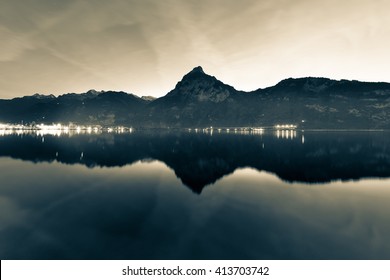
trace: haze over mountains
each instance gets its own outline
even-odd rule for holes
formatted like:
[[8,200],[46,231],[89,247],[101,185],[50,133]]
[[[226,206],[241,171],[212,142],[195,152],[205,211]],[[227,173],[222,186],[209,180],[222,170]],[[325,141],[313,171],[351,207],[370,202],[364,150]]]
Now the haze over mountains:
[[174,89],[161,98],[139,97],[125,92],[103,91],[91,90],[82,94],[71,93],[58,96],[37,94],[9,100],[0,100],[0,122],[15,123],[69,123],[90,124],[108,126],[119,125],[148,128],[224,127],[248,127],[271,126],[283,123],[296,124],[302,128],[377,129],[390,129],[390,83],[374,83],[342,80],[338,81],[325,78],[292,78],[284,80],[274,86],[249,92],[240,91],[205,73],[201,67],[196,67],[179,81]]

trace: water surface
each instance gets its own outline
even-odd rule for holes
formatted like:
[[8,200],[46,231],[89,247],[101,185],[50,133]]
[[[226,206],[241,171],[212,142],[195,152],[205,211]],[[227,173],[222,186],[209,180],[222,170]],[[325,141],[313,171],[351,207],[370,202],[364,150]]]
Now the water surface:
[[321,132],[271,133],[248,135],[219,133],[210,134],[178,132],[156,132],[146,131],[129,134],[69,135],[3,135],[0,140],[0,259],[390,259],[390,225],[387,220],[390,209],[390,146],[387,132]]

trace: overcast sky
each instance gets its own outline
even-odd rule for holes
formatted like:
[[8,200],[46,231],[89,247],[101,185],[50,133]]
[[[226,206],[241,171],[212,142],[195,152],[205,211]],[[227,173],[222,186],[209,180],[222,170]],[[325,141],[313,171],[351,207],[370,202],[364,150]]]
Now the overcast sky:
[[283,79],[290,77],[321,76],[338,79],[354,79],[368,81],[390,81],[390,0],[174,0],[22,0],[0,0],[0,98],[9,98],[37,93],[56,95],[69,92],[84,92],[90,89],[103,90],[121,90],[140,95],[162,96],[167,93],[186,72],[199,65],[208,73],[240,90],[252,90],[273,85]]

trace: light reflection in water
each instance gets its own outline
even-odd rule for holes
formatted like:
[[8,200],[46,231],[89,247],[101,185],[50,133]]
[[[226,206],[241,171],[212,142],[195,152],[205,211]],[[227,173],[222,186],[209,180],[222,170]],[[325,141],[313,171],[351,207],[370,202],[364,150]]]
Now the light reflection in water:
[[[288,139],[292,140],[296,138],[297,136],[297,131],[295,130],[276,130],[274,134],[278,139]],[[302,135],[303,137],[303,134]]]

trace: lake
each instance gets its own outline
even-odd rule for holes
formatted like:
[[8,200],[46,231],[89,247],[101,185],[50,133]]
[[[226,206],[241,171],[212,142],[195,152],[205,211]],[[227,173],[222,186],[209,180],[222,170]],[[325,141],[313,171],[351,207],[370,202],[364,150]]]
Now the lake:
[[388,132],[269,131],[258,133],[161,131],[135,131],[131,133],[67,134],[44,135],[37,133],[9,133],[0,135],[0,259],[328,259],[390,259],[390,144]]

